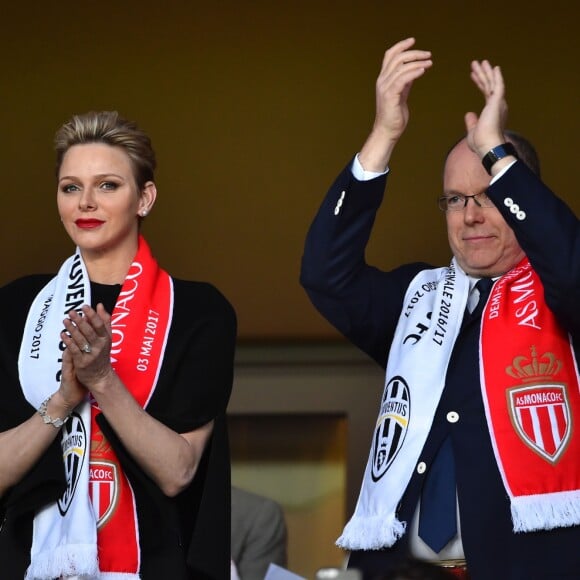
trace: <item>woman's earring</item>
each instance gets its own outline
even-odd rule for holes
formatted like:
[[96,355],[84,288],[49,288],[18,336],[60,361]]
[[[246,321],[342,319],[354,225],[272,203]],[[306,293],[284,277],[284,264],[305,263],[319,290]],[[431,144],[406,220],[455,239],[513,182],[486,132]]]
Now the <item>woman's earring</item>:
[[141,209],[140,216],[143,217],[147,216],[148,212],[146,209],[143,209],[142,211]]

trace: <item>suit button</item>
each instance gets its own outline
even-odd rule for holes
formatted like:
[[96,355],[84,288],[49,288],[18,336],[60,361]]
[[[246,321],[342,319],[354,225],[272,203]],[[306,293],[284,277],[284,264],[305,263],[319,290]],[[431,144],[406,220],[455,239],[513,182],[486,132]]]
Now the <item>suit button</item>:
[[459,418],[459,414],[458,413],[454,411],[451,411],[447,413],[446,418],[449,423],[454,423],[458,422]]
[[420,462],[417,466],[417,473],[422,474],[426,471],[426,463],[424,462]]

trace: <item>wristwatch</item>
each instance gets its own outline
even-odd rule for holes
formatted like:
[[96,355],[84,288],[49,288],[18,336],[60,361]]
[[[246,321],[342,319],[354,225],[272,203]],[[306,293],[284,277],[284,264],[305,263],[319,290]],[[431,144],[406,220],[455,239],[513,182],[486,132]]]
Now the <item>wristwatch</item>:
[[493,165],[498,161],[507,156],[513,156],[517,158],[517,153],[515,147],[510,143],[506,142],[495,147],[490,150],[482,159],[482,163],[485,169],[490,176],[491,174],[491,170]]

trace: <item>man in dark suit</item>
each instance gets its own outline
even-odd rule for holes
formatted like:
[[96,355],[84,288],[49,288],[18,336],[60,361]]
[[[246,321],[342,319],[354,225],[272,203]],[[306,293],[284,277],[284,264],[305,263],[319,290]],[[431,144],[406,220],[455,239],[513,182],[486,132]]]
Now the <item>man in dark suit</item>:
[[472,63],[471,78],[486,99],[481,114],[465,114],[466,136],[451,149],[444,166],[444,192],[438,203],[445,215],[450,247],[454,257],[449,267],[435,269],[424,263],[407,264],[386,273],[365,263],[364,252],[385,187],[390,157],[408,122],[407,98],[413,83],[432,66],[431,52],[414,49],[412,37],[388,49],[376,85],[377,109],[373,129],[360,151],[333,183],[309,231],[302,263],[301,281],[314,305],[338,330],[386,369],[385,388],[358,504],[337,544],[351,551],[349,566],[363,570],[365,579],[390,572],[409,556],[435,561],[466,560],[471,580],[536,580],[580,577],[580,432],[574,426],[580,419],[578,352],[580,325],[580,226],[575,214],[540,181],[533,147],[522,137],[505,131],[507,107],[502,72],[485,61]]
[[284,567],[287,565],[287,530],[282,508],[275,500],[232,486],[231,491],[231,555],[239,576],[240,580],[263,580],[268,568],[271,563]]

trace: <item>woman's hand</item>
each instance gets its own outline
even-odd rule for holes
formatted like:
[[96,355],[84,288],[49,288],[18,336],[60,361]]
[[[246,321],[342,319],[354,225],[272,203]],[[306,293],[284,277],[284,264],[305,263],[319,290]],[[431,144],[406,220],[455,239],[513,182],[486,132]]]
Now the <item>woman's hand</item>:
[[[82,306],[82,317],[77,311],[71,311],[68,317],[63,321],[65,328],[61,336],[66,348],[63,358],[63,379],[65,370],[65,360],[71,364],[70,370],[80,384],[90,391],[97,389],[108,381],[114,373],[110,361],[111,339],[111,317],[106,311],[102,304],[98,304],[96,310],[87,305]],[[68,372],[66,378],[72,380]]]
[[87,391],[83,385],[77,379],[71,354],[68,346],[64,351],[62,356],[61,377],[60,385],[59,389],[53,398],[53,404],[60,400],[66,412],[60,416],[65,416],[71,413],[74,408],[85,398]]

